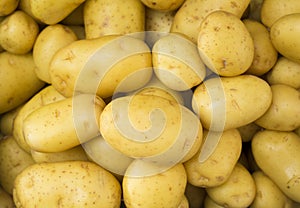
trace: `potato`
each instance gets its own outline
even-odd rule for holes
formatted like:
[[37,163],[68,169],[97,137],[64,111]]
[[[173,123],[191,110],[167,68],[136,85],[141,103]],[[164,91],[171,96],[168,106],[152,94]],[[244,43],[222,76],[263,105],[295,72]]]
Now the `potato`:
[[292,132],[284,132],[280,131],[264,130],[256,134],[252,140],[252,150],[254,158],[256,162],[261,169],[281,190],[288,197],[296,202],[300,202],[300,182],[299,184],[300,176],[300,162],[299,158],[300,146],[300,137],[296,134]]
[[210,198],[218,204],[222,206],[239,208],[238,207],[244,208],[242,207],[248,207],[253,201],[256,193],[256,189],[255,185],[254,180],[251,175],[246,168],[239,163],[237,163],[232,172],[230,176],[226,182],[219,186],[210,188],[206,188],[207,193]]
[[98,38],[107,35],[121,35],[135,33],[140,33],[143,37],[143,32],[145,28],[145,10],[144,6],[140,0],[126,0],[128,1],[116,0],[113,1],[109,0],[100,0],[96,1],[92,0],[86,0],[84,7],[83,13],[84,17],[84,23],[87,40],[88,39]]
[[204,188],[197,187],[192,185],[189,182],[188,184],[187,182],[185,191],[185,195],[187,198],[189,203],[189,207],[192,208],[200,208],[203,203],[206,193]]
[[256,120],[266,112],[271,104],[272,98],[272,94],[271,89],[267,82],[260,78],[252,75],[241,75],[233,77],[218,77],[209,79],[198,86],[195,90],[193,96],[192,104],[194,112],[198,115],[201,115],[200,118],[202,124],[206,129],[214,131],[221,131],[240,127],[248,124]]
[[148,168],[145,163],[140,164],[133,162],[128,168],[122,182],[123,194],[125,204],[127,208],[141,207],[146,208],[156,207],[165,208],[177,208],[179,205],[184,195],[186,184],[186,174],[183,165],[179,163],[168,169],[162,172],[158,172],[153,175],[145,175],[141,174],[143,168]]
[[253,208],[270,207],[277,208],[288,207],[292,207],[292,201],[284,195],[284,194],[272,180],[261,171],[255,171],[252,175],[256,185],[256,196],[253,202],[250,207]]
[[72,12],[81,4],[86,0],[69,0],[59,1],[59,2],[54,0],[48,1],[23,0],[20,0],[19,7],[22,10],[29,14],[35,19],[39,22],[43,24],[50,25],[56,24],[63,20],[65,18]]
[[222,132],[224,133],[219,133],[204,131],[204,143],[207,139],[211,139],[214,137],[220,137],[219,143],[213,153],[203,162],[199,162],[199,156],[203,150],[199,150],[191,159],[184,163],[184,166],[186,170],[189,183],[195,186],[202,187],[213,187],[218,186],[224,183],[230,177],[231,173],[237,162],[241,153],[242,146],[242,142],[241,137],[239,133],[236,129],[232,129]]
[[182,199],[178,207],[179,208],[189,208],[189,202],[186,196],[184,194],[182,198]]
[[23,123],[25,119],[29,114],[42,106],[46,105],[50,103],[65,99],[65,97],[60,94],[52,85],[49,85],[37,93],[31,98],[22,106],[15,119],[14,120],[13,127],[13,131],[12,133],[15,139],[19,146],[27,152],[30,153],[31,149],[24,137],[23,130]]
[[38,79],[36,75],[34,70],[35,66],[33,59],[32,54],[30,53],[23,55],[18,55],[7,52],[2,52],[0,55],[0,84],[1,88],[0,95],[0,114],[7,112],[13,109],[26,102],[26,101],[43,87],[45,83]]
[[246,73],[248,74],[252,74],[258,76],[260,76],[268,72],[275,64],[277,60],[277,54],[278,54],[271,41],[269,32],[266,27],[262,24],[260,22],[249,19],[244,19],[243,22],[246,27],[248,30],[253,40],[254,44],[254,57],[253,61],[251,65],[247,70]]
[[253,123],[250,123],[246,125],[242,126],[238,128],[237,128],[241,136],[243,142],[247,142],[251,141],[256,132],[260,131],[262,128],[256,124],[254,123],[256,122],[251,122]]
[[261,9],[261,19],[262,23],[268,27],[270,27],[280,18],[286,15],[294,13],[299,13],[300,11],[300,2],[297,0],[287,0],[283,1],[279,0],[264,0]]
[[33,58],[36,65],[35,71],[38,77],[42,80],[48,83],[51,83],[49,72],[50,63],[55,53],[60,49],[77,40],[76,34],[68,27],[64,25],[60,24],[56,24],[54,25],[50,25],[44,28],[39,34],[34,45],[33,50]]
[[18,174],[19,174],[27,167],[35,163],[31,156],[31,155],[26,152],[21,148],[18,145],[14,139],[13,136],[6,136],[5,138],[0,140],[0,183],[3,188],[7,193],[11,194],[13,193],[13,189],[14,181]]
[[117,92],[128,92],[138,89],[143,86],[151,79],[152,73],[152,67],[150,50],[144,41],[128,36],[105,36],[100,38],[88,40],[78,40],[59,50],[54,56],[51,62],[49,71],[53,87],[66,97],[71,97],[75,93],[94,93],[103,98],[111,97]]
[[235,76],[243,73],[251,66],[254,56],[254,42],[249,32],[243,22],[235,15],[228,12],[220,11],[216,11],[209,14],[203,21],[199,29],[197,43],[200,56],[205,65],[211,70],[221,76]]
[[0,16],[6,16],[10,14],[16,10],[18,6],[19,2],[19,0],[1,0],[0,5]]
[[4,134],[5,135],[12,135],[13,133],[14,121],[16,117],[23,105],[21,105],[16,108],[1,115],[0,120],[0,132]]
[[0,203],[3,208],[13,208],[15,207],[14,204],[12,196],[6,192],[6,191],[1,188],[3,187],[0,187]]
[[24,12],[19,10],[17,10],[8,16],[1,22],[0,27],[0,43],[3,48],[7,51],[16,54],[25,54],[31,51],[33,47],[34,43],[39,32],[39,27],[33,18]]
[[177,9],[182,5],[185,0],[173,0],[169,1],[159,0],[141,0],[142,3],[149,8],[156,10],[163,11],[173,11]]
[[275,22],[270,29],[270,36],[272,43],[278,52],[285,57],[289,59],[298,63],[300,63],[300,41],[298,37],[299,37],[300,30],[297,26],[300,22],[300,13],[296,13],[294,14],[290,14],[282,17]]
[[84,150],[81,145],[79,145],[77,146],[72,148],[64,151],[58,152],[46,153],[48,152],[40,152],[32,150],[31,149],[31,153],[33,160],[37,163],[45,163],[56,162],[75,161],[88,161],[88,158]]
[[190,89],[200,84],[203,80],[206,74],[206,70],[204,65],[198,53],[197,46],[183,36],[176,34],[170,34],[163,37],[156,41],[152,49],[152,56],[153,68],[156,75],[161,82],[171,89],[178,91],[185,91]]
[[293,88],[289,86],[281,84],[277,84],[275,85],[271,85],[272,95],[272,103],[268,110],[259,118],[254,122],[258,125],[266,129],[272,130],[285,131],[292,131],[300,126],[300,92]]
[[239,18],[241,18],[243,14],[250,2],[250,0],[235,0],[231,1],[223,0],[222,1],[218,0],[212,0],[208,1],[202,0],[186,0],[176,13],[171,29],[171,32],[176,32],[181,33],[185,35],[191,39],[195,43],[197,43],[197,39],[199,31],[200,26],[206,16],[215,11],[220,10],[229,12],[235,15]]
[[[24,119],[23,126],[23,132],[25,140],[32,150],[43,152],[59,152],[67,150],[89,140],[98,135],[98,119],[105,105],[104,101],[100,98],[96,96],[88,94],[80,94],[73,97],[69,98],[42,106],[31,113]],[[82,114],[84,111],[84,117]]]
[[290,60],[284,57],[280,57],[272,69],[267,75],[267,80],[271,85],[276,84],[283,84],[288,85],[295,88],[295,89],[299,89],[300,87],[300,64]]
[[17,208],[26,207],[70,207],[79,208],[106,207],[119,208],[121,200],[121,188],[119,183],[115,177],[107,171],[94,163],[83,161],[69,161],[71,162],[42,163],[33,165],[27,168],[20,174],[18,176],[15,181],[13,194],[15,203]]

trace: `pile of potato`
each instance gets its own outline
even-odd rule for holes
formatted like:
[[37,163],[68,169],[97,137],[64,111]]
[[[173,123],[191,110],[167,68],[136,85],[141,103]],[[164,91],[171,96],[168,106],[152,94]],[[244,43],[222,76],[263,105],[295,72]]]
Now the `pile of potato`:
[[201,207],[210,208],[230,207],[235,208],[283,208],[300,207],[300,0],[262,0],[80,0],[47,1],[27,0],[0,0],[0,207],[12,207],[29,208],[34,207],[139,208],[197,208]]

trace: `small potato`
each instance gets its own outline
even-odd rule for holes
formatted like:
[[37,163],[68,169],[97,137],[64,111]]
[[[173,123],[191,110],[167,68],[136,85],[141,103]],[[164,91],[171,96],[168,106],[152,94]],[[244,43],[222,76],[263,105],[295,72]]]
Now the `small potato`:
[[237,163],[230,176],[226,182],[219,186],[206,189],[208,196],[214,201],[218,204],[222,206],[240,208],[248,207],[253,201],[256,194],[256,189],[255,185],[254,180],[251,175],[245,167],[238,163]]
[[204,162],[199,162],[199,155],[201,154],[201,150],[196,154],[191,159],[184,163],[185,168],[187,173],[188,181],[192,185],[200,187],[214,187],[222,184],[230,177],[231,173],[237,162],[241,153],[242,146],[242,142],[241,137],[239,133],[236,129],[232,129],[221,133],[210,132],[204,131],[204,142],[208,139],[212,139],[212,137],[220,137],[219,142],[214,151]]
[[0,24],[0,45],[7,51],[16,54],[25,54],[31,51],[39,32],[39,27],[33,18],[24,12],[22,11],[18,10],[6,17]]
[[296,202],[300,202],[300,182],[299,184],[300,176],[300,137],[293,132],[284,132],[280,131],[264,130],[256,134],[252,140],[252,150],[254,158],[257,164],[261,169],[281,190],[285,195]]
[[252,75],[238,75],[240,76],[230,77],[212,78],[207,80],[201,84],[195,89],[192,102],[194,112],[198,115],[201,115],[200,118],[202,124],[206,129],[214,131],[221,131],[240,127],[248,124],[256,120],[266,112],[271,104],[272,98],[272,94],[271,89],[267,82],[260,78]]
[[2,208],[13,208],[15,207],[12,196],[0,187],[0,203]]
[[253,173],[252,174],[253,178],[255,182],[256,188],[256,196],[253,202],[250,207],[251,208],[271,207],[273,208],[292,207],[292,201],[288,198],[285,195],[272,180],[261,171],[257,171]]
[[[270,36],[272,43],[278,52],[285,57],[300,64],[300,41],[299,37],[300,29],[296,26],[300,24],[300,13],[296,13],[294,14],[290,14],[282,17],[275,22],[270,29]],[[300,2],[298,1],[297,1],[299,5],[300,7]]]
[[119,208],[121,201],[121,188],[120,184],[114,176],[104,169],[94,163],[83,161],[69,161],[71,162],[43,163],[33,165],[27,168],[16,178],[13,193],[14,201],[17,208],[26,207],[62,207],[85,208],[95,208],[104,207]]
[[143,36],[145,24],[145,8],[140,0],[129,0],[125,1],[121,0],[100,0],[96,1],[92,0],[86,0],[84,7],[83,13],[84,17],[84,23],[87,40],[88,39],[98,38],[107,35],[122,35],[126,34],[139,33]]
[[272,103],[267,111],[259,118],[254,122],[258,125],[266,129],[272,130],[285,131],[292,131],[300,126],[300,92],[297,90],[287,85],[279,84],[271,85],[272,95]]
[[3,188],[7,193],[12,194],[13,192],[13,187],[15,178],[27,167],[35,163],[30,154],[26,152],[21,148],[18,145],[13,137],[14,136],[7,136],[0,140],[0,183]]
[[204,65],[200,57],[198,52],[197,47],[194,43],[190,41],[183,36],[178,34],[170,34],[163,37],[156,41],[152,49],[152,59],[154,72],[160,81],[164,84],[171,89],[178,91],[183,91],[188,90],[200,84],[203,80],[206,74],[206,70]]
[[138,163],[133,162],[128,168],[124,177],[122,185],[124,201],[127,208],[143,207],[144,208],[160,207],[161,208],[178,208],[184,194],[185,189],[187,181],[185,171],[183,165],[179,163],[172,167],[162,172],[158,172],[153,175],[140,175],[139,172],[142,168],[148,168],[143,165],[137,165]]
[[23,55],[18,55],[7,52],[2,52],[0,55],[0,85],[1,89],[0,94],[0,114],[7,112],[15,108],[24,103],[32,96],[42,88],[45,84],[36,76],[34,67],[36,67],[33,60],[32,54],[28,53]]
[[17,115],[21,109],[23,105],[22,105],[18,107],[1,115],[0,120],[0,132],[5,135],[11,135],[13,134],[14,122]]
[[68,27],[64,25],[60,24],[56,24],[54,25],[50,25],[44,28],[39,34],[34,45],[33,50],[33,58],[36,65],[35,71],[38,77],[42,80],[48,83],[51,83],[49,72],[50,63],[52,58],[56,52],[60,49],[77,40],[76,34]]
[[284,57],[280,57],[273,68],[272,69],[267,75],[267,80],[271,85],[276,84],[283,84],[288,85],[296,89],[300,89],[300,64],[290,60]]
[[243,22],[250,34],[253,40],[254,46],[254,58],[252,63],[251,66],[247,69],[246,73],[248,74],[252,74],[258,76],[260,76],[268,72],[275,64],[277,60],[277,54],[278,54],[272,43],[270,39],[270,34],[266,27],[261,23],[260,22],[249,19],[244,19]]
[[16,10],[18,6],[20,0],[1,0],[0,3],[0,16],[6,16],[10,14]]
[[220,11],[216,11],[209,14],[203,21],[199,29],[197,41],[199,53],[202,60],[209,69],[221,76],[235,76],[244,73],[252,64],[254,56],[254,42],[249,32],[243,22],[235,15],[228,12]]
[[171,0],[167,1],[163,0],[141,0],[143,4],[149,8],[156,10],[163,11],[172,11],[177,9],[182,5],[185,0]]

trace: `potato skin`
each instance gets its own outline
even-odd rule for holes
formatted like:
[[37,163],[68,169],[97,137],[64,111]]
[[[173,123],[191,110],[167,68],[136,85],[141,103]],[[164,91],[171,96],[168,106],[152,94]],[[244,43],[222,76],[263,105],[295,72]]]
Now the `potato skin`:
[[16,178],[13,193],[14,201],[17,208],[26,207],[68,207],[81,208],[106,207],[119,208],[121,200],[121,188],[120,184],[112,174],[94,163],[82,161],[71,161],[69,162],[43,163],[32,165],[27,168]]
[[15,11],[15,10],[18,6],[20,0],[2,0],[0,3],[0,17],[2,16],[6,16],[10,14]]

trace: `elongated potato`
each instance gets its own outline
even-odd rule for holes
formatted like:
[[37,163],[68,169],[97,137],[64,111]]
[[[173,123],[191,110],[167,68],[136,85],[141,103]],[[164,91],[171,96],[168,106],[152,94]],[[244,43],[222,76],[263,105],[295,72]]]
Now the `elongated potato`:
[[26,207],[63,207],[86,208],[106,207],[119,208],[121,201],[121,186],[115,177],[107,171],[94,163],[82,161],[71,161],[69,162],[45,163],[32,165],[19,174],[15,181],[13,193],[14,201],[17,208]]
[[300,154],[299,156],[300,148],[300,137],[293,132],[284,132],[278,131],[264,130],[256,134],[252,140],[252,150],[254,158],[257,164],[261,169],[280,189],[285,195],[296,202],[300,202],[300,182],[299,184],[300,176]]

